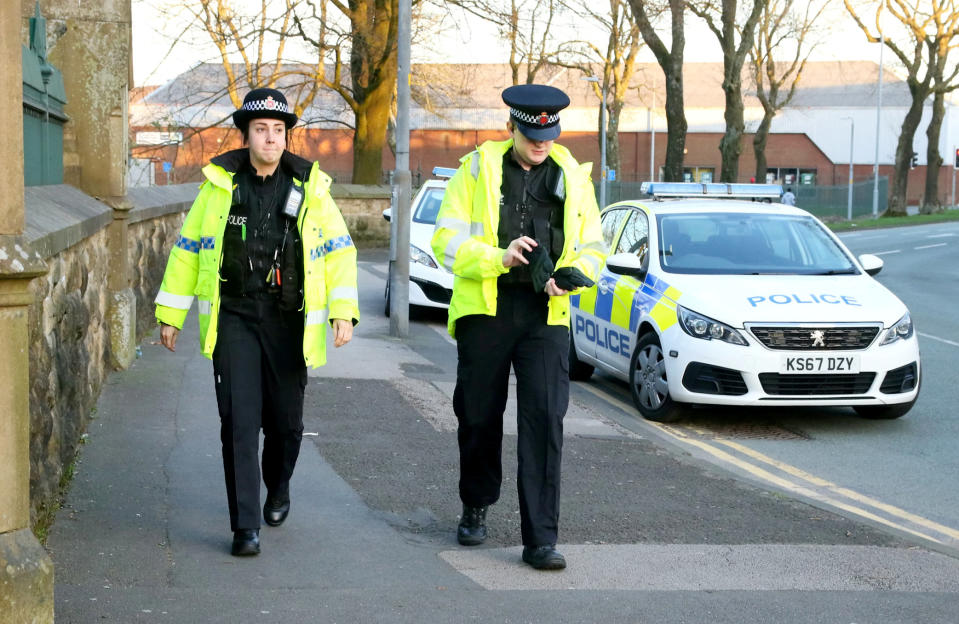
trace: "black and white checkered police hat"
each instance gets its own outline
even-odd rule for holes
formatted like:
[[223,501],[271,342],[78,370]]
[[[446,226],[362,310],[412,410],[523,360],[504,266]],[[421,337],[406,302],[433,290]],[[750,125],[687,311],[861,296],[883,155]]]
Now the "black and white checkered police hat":
[[521,133],[530,140],[539,141],[555,140],[560,134],[559,112],[570,104],[570,98],[560,89],[547,85],[525,84],[510,87],[503,91],[502,98],[505,104],[510,107],[510,117]]
[[245,97],[242,107],[233,113],[234,124],[239,128],[246,128],[252,119],[265,118],[278,119],[284,122],[288,129],[293,127],[296,123],[298,118],[292,111],[284,95],[279,90],[268,88],[258,88],[250,91]]

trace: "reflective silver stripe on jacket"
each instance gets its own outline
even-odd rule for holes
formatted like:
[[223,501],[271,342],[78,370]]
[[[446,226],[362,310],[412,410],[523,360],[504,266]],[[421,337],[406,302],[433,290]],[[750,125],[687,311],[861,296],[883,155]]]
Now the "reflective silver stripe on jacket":
[[444,251],[444,256],[443,261],[445,266],[451,269],[455,260],[455,256],[459,247],[471,237],[472,225],[464,221],[449,217],[437,220],[436,229],[443,228],[456,232],[456,234],[450,241]]
[[581,250],[594,250],[604,255],[607,253],[607,248],[606,244],[602,241],[596,241],[586,244],[581,247]]
[[589,255],[583,255],[579,257],[579,259],[588,263],[592,266],[594,270],[593,275],[599,275],[601,269],[601,265],[600,261],[597,257]]
[[330,291],[329,296],[329,300],[344,299],[349,299],[354,301],[358,301],[358,292],[357,288],[343,286],[345,287],[337,287]]
[[324,309],[308,312],[306,316],[305,324],[306,326],[317,325],[321,325],[326,323],[328,318],[328,309],[324,308]]
[[155,300],[156,304],[176,309],[187,310],[191,307],[194,297],[193,295],[177,295],[160,290]]
[[470,228],[470,232],[472,236],[481,238],[485,236],[485,225],[481,222],[472,222]]
[[210,300],[198,299],[198,313],[205,315],[210,315],[212,309]]

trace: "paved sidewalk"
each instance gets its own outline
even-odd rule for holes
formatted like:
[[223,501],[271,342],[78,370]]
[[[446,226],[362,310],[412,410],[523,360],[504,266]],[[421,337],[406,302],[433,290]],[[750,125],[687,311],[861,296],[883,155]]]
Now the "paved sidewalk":
[[[685,543],[672,534],[661,543],[588,544],[583,540],[561,546],[572,565],[563,573],[539,573],[519,564],[519,548],[509,539],[476,549],[460,549],[452,539],[458,503],[426,492],[403,495],[405,501],[418,496],[433,531],[425,537],[403,529],[388,512],[389,496],[402,489],[400,474],[378,491],[359,484],[364,475],[391,470],[390,456],[414,455],[431,471],[431,444],[449,446],[454,434],[447,410],[438,408],[452,390],[449,374],[440,375],[430,355],[450,348],[433,328],[413,323],[409,341],[391,339],[374,294],[361,301],[364,317],[351,346],[330,352],[330,364],[310,380],[306,436],[292,485],[292,514],[281,528],[262,527],[263,554],[253,558],[232,558],[210,362],[199,354],[195,316],[190,316],[173,355],[156,343],[157,332],[142,343],[142,355],[129,370],[111,375],[101,395],[65,506],[58,515],[47,544],[56,567],[56,621],[66,623],[125,622],[731,622],[952,622],[959,599],[959,561],[851,523],[863,537],[859,543],[840,545],[776,529],[758,544],[738,537],[732,543],[702,544],[698,533]],[[771,527],[797,509],[746,487],[718,478],[706,486],[722,489],[729,507],[742,506],[742,522]],[[606,444],[622,435],[614,425],[591,418],[587,409],[573,405],[568,430],[572,450]],[[667,481],[679,491],[700,487],[701,471],[680,468],[668,475],[655,475],[653,465],[636,467],[638,473]],[[647,511],[661,525],[680,514],[704,515],[703,509],[682,509],[684,497]],[[381,275],[378,256],[361,261],[361,293],[372,293]],[[414,428],[419,437],[394,437],[389,426],[377,431],[379,439],[362,437],[379,419]],[[348,412],[330,418],[310,406],[325,392]],[[335,434],[344,435],[336,453],[319,438]],[[709,516],[694,529],[708,535]],[[499,514],[510,514],[505,492]]]

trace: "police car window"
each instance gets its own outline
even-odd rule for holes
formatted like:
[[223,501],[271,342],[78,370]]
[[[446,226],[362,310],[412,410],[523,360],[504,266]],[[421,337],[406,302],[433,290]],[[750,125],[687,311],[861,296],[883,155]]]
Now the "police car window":
[[689,214],[659,215],[657,219],[660,239],[659,252],[662,267],[668,272],[722,274],[837,274],[858,272],[852,260],[835,242],[825,229],[812,218],[788,215],[745,213],[693,213]]
[[613,240],[623,220],[628,214],[627,209],[614,209],[606,212],[602,215],[601,220],[602,232],[604,240],[608,249],[612,247]]
[[628,253],[637,255],[641,262],[645,262],[648,249],[648,237],[649,233],[648,222],[646,215],[638,210],[633,210],[623,230],[617,245],[615,253]]
[[413,217],[413,221],[418,223],[435,224],[442,200],[445,189],[441,188],[430,188],[425,191],[426,194],[418,204]]

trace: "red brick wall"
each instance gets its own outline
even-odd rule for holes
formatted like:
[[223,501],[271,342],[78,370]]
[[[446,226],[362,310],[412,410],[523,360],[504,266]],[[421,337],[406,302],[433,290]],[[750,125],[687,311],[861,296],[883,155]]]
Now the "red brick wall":
[[[157,184],[199,181],[202,176],[200,169],[215,154],[242,146],[239,132],[234,129],[214,128],[189,136],[178,146],[134,147],[134,156],[155,158]],[[410,139],[410,166],[413,173],[428,177],[434,166],[456,167],[461,157],[486,140],[501,140],[507,138],[505,128],[501,131],[413,130]],[[834,163],[804,134],[772,134],[767,143],[767,162],[770,167],[816,170],[818,184],[841,185],[848,181],[848,165],[842,162]],[[295,129],[291,135],[290,149],[302,156],[319,161],[321,167],[339,182],[349,182],[352,169],[352,130]],[[620,166],[616,177],[623,181],[643,181],[649,178],[650,138],[648,133],[622,132],[620,136]],[[687,135],[685,167],[713,168],[718,180],[721,164],[718,148],[722,133],[692,133]],[[596,133],[563,133],[559,142],[570,149],[580,162],[593,162],[593,178],[598,179],[600,157]],[[754,174],[755,166],[751,135],[745,135],[739,166],[739,181],[748,182]],[[925,167],[918,167],[910,172],[907,198],[910,205],[919,203],[924,187]],[[949,163],[941,168],[939,184],[940,200],[944,203],[950,202],[953,170]],[[664,132],[657,132],[655,154],[657,174],[664,161],[667,136]],[[855,180],[859,181],[871,179],[873,165],[859,164],[854,169]],[[392,170],[395,161],[392,152],[386,146],[383,159],[383,171]],[[162,161],[172,162],[173,168],[169,176],[162,171]],[[880,175],[892,176],[892,166],[880,166]]]

